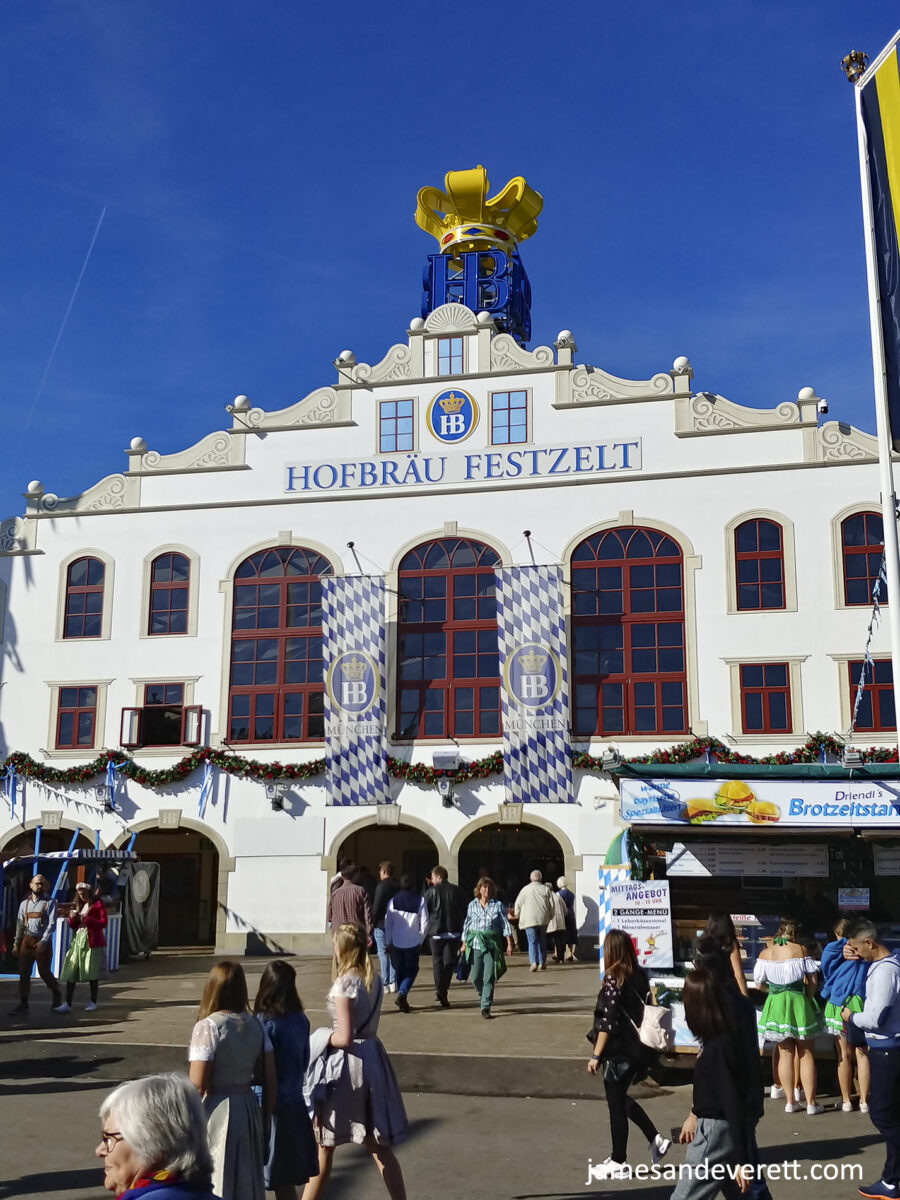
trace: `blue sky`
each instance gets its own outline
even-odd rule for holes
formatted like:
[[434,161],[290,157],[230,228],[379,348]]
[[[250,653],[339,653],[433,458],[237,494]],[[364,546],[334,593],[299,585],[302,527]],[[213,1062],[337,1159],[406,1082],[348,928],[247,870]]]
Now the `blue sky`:
[[853,97],[838,64],[850,48],[877,54],[900,23],[900,8],[886,0],[686,0],[537,2],[492,6],[346,2],[329,6],[283,0],[129,0],[125,3],[48,0],[43,4],[9,3],[0,10],[0,364],[0,397],[5,469],[0,476],[0,517],[22,511],[21,492],[32,477],[60,495],[72,495],[124,465],[128,440],[141,433],[151,449],[172,452],[229,423],[222,407],[241,392],[266,409],[284,406],[334,378],[331,361],[345,346],[374,363],[418,312],[421,268],[434,243],[412,221],[416,191],[452,170],[484,163],[495,188],[519,173],[545,197],[537,235],[522,248],[533,289],[533,344],[547,343],[565,326],[576,332],[579,358],[625,377],[645,378],[686,353],[695,366],[695,385],[749,405],[774,406],[810,383],[831,402],[831,415],[873,431],[874,421]]

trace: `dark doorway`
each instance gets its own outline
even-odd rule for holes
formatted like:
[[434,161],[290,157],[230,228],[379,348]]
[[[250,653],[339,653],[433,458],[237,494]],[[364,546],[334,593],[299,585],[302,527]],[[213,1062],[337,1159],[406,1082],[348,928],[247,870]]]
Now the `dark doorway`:
[[426,874],[439,862],[436,846],[427,835],[416,829],[401,825],[392,827],[372,825],[353,833],[339,846],[338,859],[349,855],[357,865],[364,867],[376,880],[378,875],[378,863],[387,860],[393,863],[397,877],[408,872],[415,877],[419,890],[423,889]]
[[160,864],[159,916],[159,945],[163,947],[184,946],[208,946],[214,944],[219,862],[218,854],[212,842],[197,831],[184,829],[170,830],[149,829],[138,834],[132,849],[143,858]]
[[518,892],[528,882],[531,870],[540,869],[546,882],[554,881],[564,873],[564,854],[558,841],[544,830],[529,825],[511,826],[493,824],[479,828],[464,841],[459,852],[459,884],[470,895],[480,873],[485,869],[501,891],[504,902],[512,905]]

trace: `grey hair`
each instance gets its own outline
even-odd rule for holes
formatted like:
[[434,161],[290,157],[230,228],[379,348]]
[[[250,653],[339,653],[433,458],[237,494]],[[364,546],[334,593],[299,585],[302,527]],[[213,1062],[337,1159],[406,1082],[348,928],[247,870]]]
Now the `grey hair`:
[[184,1182],[206,1186],[211,1184],[213,1166],[207,1139],[207,1119],[197,1090],[185,1076],[175,1073],[165,1073],[145,1077],[124,1083],[112,1091],[102,1103],[99,1114],[102,1122],[111,1114],[115,1117],[116,1130],[127,1140],[145,1169],[154,1171],[165,1170],[175,1173]]
[[536,869],[531,872],[530,877],[531,882],[542,882],[542,872]]
[[566,879],[564,876],[560,876],[557,880],[557,888],[560,889],[568,887]]
[[879,938],[878,929],[871,919],[866,917],[860,917],[851,920],[848,926],[845,930],[844,935],[848,939],[852,938],[869,940],[873,943],[879,943]]

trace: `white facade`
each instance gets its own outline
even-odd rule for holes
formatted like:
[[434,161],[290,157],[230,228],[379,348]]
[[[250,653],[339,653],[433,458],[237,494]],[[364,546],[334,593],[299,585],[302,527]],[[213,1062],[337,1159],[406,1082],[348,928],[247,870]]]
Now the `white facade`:
[[[568,564],[574,546],[597,530],[633,523],[669,534],[683,552],[689,728],[760,755],[803,743],[808,730],[843,732],[850,723],[846,661],[862,657],[869,609],[844,606],[839,522],[856,511],[880,512],[875,439],[831,420],[821,425],[813,391],[754,410],[693,389],[687,359],[645,381],[626,381],[575,363],[572,335],[529,352],[460,305],[444,305],[422,321],[374,367],[339,358],[337,380],[287,408],[265,412],[238,399],[230,427],[177,454],[156,455],[135,438],[125,472],[108,476],[72,500],[30,486],[24,515],[0,524],[0,671],[0,756],[22,750],[46,766],[73,767],[119,745],[121,709],[141,705],[146,682],[182,682],[185,703],[203,706],[203,744],[220,745],[226,737],[234,571],[261,547],[302,545],[324,554],[338,574],[358,572],[351,541],[365,573],[384,573],[388,588],[388,735],[395,728],[396,572],[404,552],[432,538],[468,535],[494,548],[503,564],[530,562],[526,528],[537,561]],[[155,790],[128,781],[116,813],[105,813],[91,786],[21,782],[15,821],[0,811],[0,849],[33,827],[98,830],[101,846],[125,845],[134,831],[195,831],[217,851],[215,942],[224,949],[243,950],[254,931],[289,949],[321,949],[328,883],[340,846],[352,832],[387,818],[373,807],[330,807],[324,775],[291,786],[283,811],[273,811],[260,782],[220,774],[201,818],[199,770],[182,783]],[[606,774],[576,772],[575,804],[526,804],[521,821],[553,834],[578,901],[583,936],[596,931],[596,873],[617,830],[617,791]],[[498,823],[502,776],[459,786],[454,808],[446,808],[434,787],[394,781],[399,824],[426,834],[453,877],[460,848],[472,831]],[[784,530],[785,608],[774,612],[736,612],[733,530],[749,517],[770,517]],[[743,735],[737,667],[764,660],[790,663],[792,724],[784,734]],[[148,637],[149,563],[167,549],[184,554],[192,564],[186,634]],[[81,639],[62,637],[67,566],[87,554],[106,564],[101,636]],[[56,749],[59,687],[98,686],[95,740],[90,749]],[[435,396],[455,384],[476,400],[481,418],[458,446],[443,445],[429,430],[425,412]],[[526,391],[527,444],[491,445],[490,394]],[[413,401],[415,442],[411,453],[379,454],[378,405],[393,400]],[[238,755],[266,761],[299,762],[322,757],[323,744],[235,744]],[[463,338],[463,373],[438,377],[437,338]],[[388,742],[389,754],[430,765],[433,750],[450,742]],[[134,750],[136,761],[156,770],[188,753],[182,746]],[[610,738],[625,756],[650,751],[668,741],[656,734]],[[500,748],[500,738],[462,741],[463,758],[479,759]],[[856,740],[891,745],[897,736],[868,733]],[[608,744],[596,738],[574,743],[598,755]],[[886,630],[877,633],[872,653],[887,657]],[[165,845],[145,839],[148,859]]]

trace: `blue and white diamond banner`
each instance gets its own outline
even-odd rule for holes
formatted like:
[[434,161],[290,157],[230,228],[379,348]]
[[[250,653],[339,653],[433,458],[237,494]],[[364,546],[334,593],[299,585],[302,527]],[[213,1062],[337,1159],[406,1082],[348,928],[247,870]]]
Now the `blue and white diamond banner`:
[[569,706],[562,590],[562,568],[554,565],[496,568],[501,688],[501,709],[504,744],[504,780],[508,803],[531,802],[569,803],[574,801],[569,750]]
[[385,669],[384,580],[380,576],[323,577],[322,581],[322,612],[326,767],[330,805],[368,805],[391,802],[384,737],[386,711],[385,694]]

